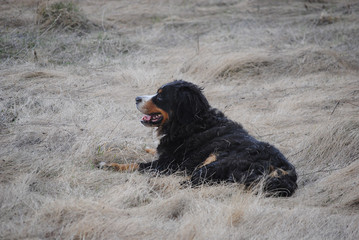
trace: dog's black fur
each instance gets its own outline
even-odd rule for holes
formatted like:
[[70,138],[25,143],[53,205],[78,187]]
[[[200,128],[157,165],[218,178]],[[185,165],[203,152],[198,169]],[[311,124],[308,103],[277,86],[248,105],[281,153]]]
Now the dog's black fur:
[[[171,173],[179,170],[186,171],[191,177],[190,181],[193,186],[206,182],[237,182],[242,183],[247,187],[255,185],[262,180],[265,192],[275,196],[291,196],[297,187],[297,176],[294,166],[290,164],[279,150],[267,143],[259,141],[248,134],[241,125],[226,118],[223,113],[216,109],[210,107],[209,103],[202,93],[202,89],[191,83],[179,80],[167,84],[160,88],[157,94],[150,98],[151,103],[168,114],[168,118],[156,126],[161,137],[157,150],[159,156],[158,160],[148,163],[139,163],[139,170],[154,170],[160,172]],[[216,160],[204,165],[205,160],[212,155]],[[141,97],[137,97],[137,104],[141,101]]]

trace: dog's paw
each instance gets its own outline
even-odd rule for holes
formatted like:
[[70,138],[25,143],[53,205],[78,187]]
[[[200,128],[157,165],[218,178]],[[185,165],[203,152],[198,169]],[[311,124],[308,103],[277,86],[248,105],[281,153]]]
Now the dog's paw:
[[100,170],[101,169],[107,168],[107,163],[105,162],[101,162],[97,164],[97,166]]
[[119,167],[121,164],[113,163],[107,163],[102,161],[98,163],[97,166],[99,169],[113,171],[118,171],[120,170]]

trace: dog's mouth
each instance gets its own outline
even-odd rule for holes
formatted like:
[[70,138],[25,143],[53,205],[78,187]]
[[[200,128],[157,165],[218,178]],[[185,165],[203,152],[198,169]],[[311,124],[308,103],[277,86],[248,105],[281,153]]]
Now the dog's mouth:
[[155,114],[144,115],[141,120],[141,123],[146,126],[159,126],[161,123],[163,119],[163,115],[160,113],[153,113]]

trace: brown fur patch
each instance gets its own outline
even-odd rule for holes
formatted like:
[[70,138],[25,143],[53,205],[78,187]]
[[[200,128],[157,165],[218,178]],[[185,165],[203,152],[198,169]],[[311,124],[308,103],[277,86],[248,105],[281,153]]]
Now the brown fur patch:
[[159,108],[154,104],[152,100],[148,100],[143,107],[143,110],[144,108],[146,114],[150,114],[159,113],[163,116],[163,119],[160,125],[163,125],[169,118],[169,114],[165,111]]
[[147,148],[145,149],[146,153],[148,153],[154,155],[157,153],[157,150],[153,148]]
[[215,154],[211,154],[200,166],[201,167],[205,166],[217,160],[217,156]]
[[288,172],[280,168],[276,169],[275,170],[273,166],[270,166],[270,172],[269,176],[271,177],[275,177],[277,178],[288,174]]

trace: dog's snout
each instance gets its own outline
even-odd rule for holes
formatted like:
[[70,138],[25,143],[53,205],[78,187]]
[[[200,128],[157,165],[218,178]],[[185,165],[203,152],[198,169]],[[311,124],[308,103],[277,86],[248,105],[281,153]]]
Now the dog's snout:
[[136,97],[135,102],[136,100],[136,104],[138,104],[142,102],[142,97]]
[[142,95],[144,96],[139,96],[135,98],[137,108],[139,109],[143,107],[146,103],[146,102],[150,100],[154,95]]

